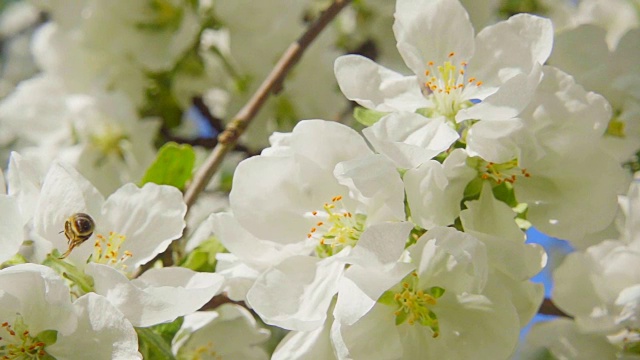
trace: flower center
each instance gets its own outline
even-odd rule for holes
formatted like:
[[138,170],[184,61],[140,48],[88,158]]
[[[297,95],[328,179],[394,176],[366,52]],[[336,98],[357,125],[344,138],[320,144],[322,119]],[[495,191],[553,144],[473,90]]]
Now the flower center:
[[98,149],[101,154],[106,157],[113,154],[123,159],[124,155],[123,150],[121,146],[121,141],[127,138],[120,130],[112,126],[106,126],[99,134],[97,133],[92,134],[90,137],[91,144]]
[[625,130],[625,126],[626,124],[617,117],[613,117],[609,122],[605,134],[609,136],[620,138],[624,138],[626,137]]
[[359,214],[353,215],[350,211],[346,210],[342,201],[342,196],[335,196],[330,203],[325,203],[322,211],[314,211],[310,214],[319,220],[310,230],[306,237],[318,240],[316,252],[319,257],[329,257],[339,252],[347,246],[353,246],[356,244],[364,230],[364,224],[366,216]]
[[428,80],[424,84],[424,94],[433,101],[434,105],[431,116],[436,115],[444,116],[452,121],[459,110],[469,107],[473,104],[465,95],[465,90],[472,86],[476,88],[482,86],[482,81],[478,81],[475,77],[467,77],[465,72],[467,65],[466,61],[460,61],[457,66],[454,59],[456,53],[452,52],[448,55],[450,61],[445,61],[444,64],[436,66],[433,61],[428,62],[425,74]]
[[[51,356],[46,353],[45,348],[48,344],[44,341],[40,340],[38,336],[32,337],[27,327],[24,323],[22,318],[19,314],[12,326],[9,322],[3,322],[0,326],[0,359],[4,360],[15,359],[25,360],[30,359],[34,360],[37,359],[49,358]],[[52,331],[46,331],[47,335],[51,335]]]
[[410,325],[420,324],[431,329],[433,333],[432,336],[435,338],[439,336],[439,324],[436,314],[430,309],[437,304],[437,299],[444,295],[445,289],[438,287],[433,287],[426,289],[418,289],[419,281],[417,273],[413,272],[406,277],[401,283],[400,291],[395,292],[391,290],[384,292],[378,301],[379,302],[396,308],[394,314],[396,318],[396,325],[400,325],[406,322]]
[[198,360],[207,359],[222,360],[222,356],[218,354],[215,350],[212,342],[209,342],[205,345],[201,345],[190,351],[183,354],[179,354],[178,358],[181,360]]
[[615,335],[608,336],[609,340],[612,344],[617,345],[621,349],[621,353],[625,355],[640,355],[640,329],[636,328],[626,328]]
[[170,0],[150,0],[148,3],[147,8],[144,14],[146,19],[136,24],[137,28],[144,30],[157,31],[167,29],[173,31],[178,29],[181,23],[183,11],[178,5],[174,5],[174,2]]
[[520,176],[529,177],[532,175],[525,169],[519,168],[517,158],[504,163],[498,163],[488,162],[477,157],[478,162],[476,168],[483,180],[491,180],[499,184],[506,182],[513,184]]
[[90,261],[98,263],[105,264],[124,271],[128,267],[123,262],[134,255],[127,249],[120,254],[121,247],[126,239],[126,236],[113,232],[109,232],[109,236],[106,237],[101,234],[96,234],[96,240],[94,244],[94,251]]

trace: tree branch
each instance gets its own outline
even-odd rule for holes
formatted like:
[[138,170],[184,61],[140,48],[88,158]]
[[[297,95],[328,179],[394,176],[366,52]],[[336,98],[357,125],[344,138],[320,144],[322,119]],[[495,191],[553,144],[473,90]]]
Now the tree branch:
[[275,94],[281,90],[283,80],[296,63],[300,60],[303,53],[329,23],[339,14],[341,10],[349,4],[352,0],[335,0],[332,4],[313,22],[302,36],[289,46],[278,62],[248,102],[235,116],[218,138],[218,143],[195,175],[191,183],[186,190],[184,198],[188,207],[194,204],[198,196],[204,189],[219,167],[227,153],[233,149],[237,141],[271,94]]
[[210,126],[214,128],[218,132],[222,132],[224,129],[224,125],[221,119],[213,115],[205,103],[202,97],[198,96],[193,98],[192,102],[193,104],[208,122]]

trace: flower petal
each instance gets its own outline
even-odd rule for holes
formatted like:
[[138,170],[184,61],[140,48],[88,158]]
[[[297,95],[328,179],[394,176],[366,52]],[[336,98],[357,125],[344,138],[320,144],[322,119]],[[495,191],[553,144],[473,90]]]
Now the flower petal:
[[439,0],[399,0],[396,4],[395,21],[393,27],[398,49],[407,66],[416,74],[423,84],[426,77],[424,73],[427,68],[427,62],[432,61],[436,64],[442,64],[450,59],[449,54],[454,53],[457,60],[468,61],[474,53],[475,44],[474,39],[474,31],[465,8],[457,1]]
[[261,317],[266,323],[293,330],[310,331],[322,326],[326,319],[329,306],[338,289],[339,280],[342,276],[344,269],[344,263],[339,259],[346,250],[339,254],[322,260],[307,256],[297,256],[291,257],[261,275],[257,280],[247,295],[247,302]]
[[397,170],[389,160],[380,154],[372,154],[359,159],[344,161],[337,164],[334,170],[334,174],[339,183],[348,187],[350,191],[350,197],[360,202],[363,209],[358,209],[367,215],[367,223],[370,224],[383,221],[397,221],[405,218],[404,203],[404,189],[402,181]]
[[332,322],[328,320],[323,326],[311,331],[291,331],[280,341],[272,356],[271,360],[302,360],[325,359],[331,359],[335,358],[334,351],[329,335]]
[[529,74],[536,64],[543,65],[551,53],[553,42],[553,28],[550,20],[529,14],[518,14],[506,20],[485,28],[478,35],[476,39],[476,51],[467,68],[467,73],[471,74],[488,87],[499,86],[517,74]]
[[0,217],[0,263],[8,260],[16,254],[22,245],[24,238],[23,228],[17,201],[14,197],[0,194]]
[[108,266],[94,263],[89,263],[84,271],[93,278],[96,293],[104,296],[116,307],[136,326],[145,327],[173,320],[178,317],[195,312],[220,291],[223,281],[223,277],[213,273],[197,273],[185,268],[174,267],[170,268],[152,269],[144,273],[137,279],[130,281],[118,271]]
[[528,73],[518,73],[506,81],[493,93],[477,104],[468,108],[460,110],[456,115],[456,121],[459,122],[470,119],[491,120],[507,120],[518,116],[525,107],[530,103],[539,84],[542,78],[542,68],[540,64],[534,64],[533,69]]
[[185,226],[184,217],[186,213],[186,206],[178,189],[170,186],[148,183],[140,188],[133,184],[126,184],[120,188],[106,200],[102,209],[102,221],[96,224],[96,233],[102,233],[105,237],[112,232],[126,236],[123,246],[123,251],[128,250],[134,255],[125,261],[125,265],[133,269],[149,261],[155,256],[166,249],[170,242],[180,237]]
[[[53,247],[58,249],[62,254],[68,247],[68,241],[62,233],[64,229],[66,220],[72,215],[78,213],[86,213],[93,217],[96,223],[100,223],[100,208],[104,200],[102,196],[92,184],[72,168],[61,164],[53,164],[49,170],[44,180],[34,218],[34,226],[37,233],[46,240],[53,243]],[[84,263],[94,248],[88,246],[79,246],[68,257],[78,263]]]
[[334,67],[335,75],[341,90],[346,97],[367,108],[382,112],[401,111],[414,111],[419,108],[426,107],[431,103],[422,95],[418,81],[415,76],[405,76],[388,69],[363,56],[355,55],[345,55],[336,59]]
[[518,157],[519,153],[519,147],[522,143],[518,141],[519,132],[523,127],[522,120],[515,118],[511,119],[498,121],[480,121],[472,126],[467,134],[467,145],[466,150],[470,157],[478,156],[487,161],[499,164],[510,161]]
[[119,360],[142,359],[142,355],[138,351],[138,339],[132,324],[105,298],[94,293],[88,293],[74,302],[78,318],[78,325],[75,332],[64,336],[59,335],[55,344],[47,347],[47,351],[58,359],[68,359],[77,358],[80,353],[83,358],[92,359],[110,359]]
[[452,152],[442,164],[432,160],[406,172],[404,178],[406,194],[413,221],[420,226],[427,229],[440,225],[444,226],[452,224],[460,211],[460,201],[462,200],[465,187],[476,175],[476,171],[466,165],[467,156],[463,150],[457,149]]
[[458,133],[447,123],[444,117],[430,119],[415,113],[400,112],[387,115],[370,127],[364,129],[363,133],[376,150],[388,157],[400,168],[408,169],[413,168],[430,160],[441,152],[448,149],[459,137]]

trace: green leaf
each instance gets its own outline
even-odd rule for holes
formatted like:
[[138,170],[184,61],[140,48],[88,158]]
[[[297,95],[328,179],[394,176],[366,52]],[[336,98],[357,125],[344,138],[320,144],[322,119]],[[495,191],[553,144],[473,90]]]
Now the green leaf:
[[396,300],[395,299],[395,292],[391,291],[388,290],[383,293],[377,301],[377,302],[385,305],[396,306],[397,304]]
[[435,286],[433,287],[432,287],[428,290],[430,294],[431,295],[435,298],[437,299],[441,297],[445,293],[445,289],[440,287]]
[[184,321],[184,317],[179,317],[172,322],[168,323],[160,324],[150,327],[153,331],[159,335],[169,344],[171,344],[172,340],[181,327]]
[[395,325],[400,325],[407,321],[409,314],[403,311],[400,311],[398,315],[396,316]]
[[195,271],[204,272],[214,272],[217,261],[216,262],[216,254],[227,251],[222,244],[214,237],[211,238],[206,240],[190,253],[186,257],[180,265],[180,266],[188,268]]
[[49,254],[42,264],[52,268],[64,277],[69,280],[81,289],[83,293],[88,293],[94,291],[94,282],[92,277],[85,274],[83,270],[80,269],[60,258],[60,254],[57,249],[54,249],[50,255]]
[[157,359],[176,360],[171,350],[170,344],[160,335],[155,332],[150,328],[135,328],[138,335],[139,350],[143,355],[144,359]]
[[6,261],[0,265],[0,268],[4,268],[20,264],[23,264],[28,262],[24,256],[20,254],[15,254],[12,258]]
[[191,178],[195,162],[195,153],[191,146],[187,145],[181,145],[170,142],[161,147],[155,160],[147,170],[141,182],[141,185],[152,182],[152,183],[168,185],[174,186],[182,190],[185,186],[186,182]]
[[370,126],[374,124],[380,120],[384,116],[388,114],[386,113],[364,108],[362,107],[355,107],[354,110],[353,115],[356,120],[363,125]]
[[513,188],[511,184],[507,182],[503,182],[493,188],[493,193],[495,198],[505,203],[511,207],[515,207],[518,205]]
[[51,345],[56,343],[57,339],[57,333],[59,333],[55,330],[44,330],[37,334],[36,339],[37,339],[47,345]]
[[484,180],[478,177],[476,177],[468,183],[464,190],[464,199],[466,200],[470,200],[477,199],[479,196],[481,192],[483,186]]

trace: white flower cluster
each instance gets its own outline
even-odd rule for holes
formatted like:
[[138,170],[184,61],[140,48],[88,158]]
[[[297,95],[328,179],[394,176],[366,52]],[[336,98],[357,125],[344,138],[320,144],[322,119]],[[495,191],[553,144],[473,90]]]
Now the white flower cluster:
[[545,266],[546,255],[540,247],[526,244],[519,226],[524,219],[548,234],[573,241],[578,246],[613,222],[616,213],[617,197],[627,186],[629,177],[603,141],[613,110],[603,96],[585,90],[570,75],[557,68],[544,65],[551,53],[554,34],[550,20],[530,15],[517,15],[482,30],[476,35],[463,6],[456,0],[397,0],[393,29],[400,55],[413,75],[403,75],[356,54],[339,57],[334,68],[342,93],[363,107],[361,116],[373,119],[362,135],[343,125],[321,120],[302,120],[291,133],[272,135],[270,148],[238,165],[230,197],[232,213],[211,215],[211,226],[230,253],[218,255],[218,271],[228,279],[225,289],[232,299],[246,301],[266,323],[292,330],[275,351],[274,358],[405,359],[428,358],[497,359],[510,357],[517,343],[519,330],[534,316],[542,300],[542,289],[528,280]]
[[[71,358],[81,347],[83,355],[100,359],[138,359],[138,343],[133,326],[145,327],[173,320],[197,311],[220,290],[223,279],[219,274],[198,272],[179,267],[152,269],[139,275],[140,267],[166,249],[171,241],[182,235],[186,207],[178,190],[170,186],[147,184],[141,188],[131,184],[124,185],[105,200],[93,185],[71,168],[56,163],[43,176],[25,159],[14,152],[6,175],[7,193],[3,185],[0,203],[3,217],[0,223],[1,261],[36,262],[0,269],[3,330],[0,341],[0,354],[8,358],[25,348],[35,358],[48,354],[60,359]],[[81,235],[89,229],[93,244],[74,247],[69,232]],[[80,218],[87,213],[95,224],[85,229]],[[95,348],[93,338],[101,340]],[[69,281],[63,282],[60,273]]]
[[[10,60],[0,73],[0,156],[9,159],[0,179],[0,359],[343,359],[614,359],[640,359],[640,183],[629,174],[640,169],[640,13],[637,0],[527,1],[415,0],[363,0],[355,2],[315,42],[240,140],[247,152],[261,148],[261,154],[239,161],[230,180],[223,172],[209,187],[228,181],[228,198],[216,204],[210,191],[189,210],[180,190],[187,186],[146,179],[168,159],[156,154],[156,145],[178,134],[196,136],[187,119],[191,110],[207,108],[212,125],[240,109],[286,48],[304,29],[303,17],[316,16],[316,0],[29,0],[11,9],[21,20],[0,16],[0,35],[21,42],[3,58]],[[566,317],[535,325],[523,345],[519,335],[541,309],[545,288],[530,280],[547,266],[548,255],[542,246],[527,242],[526,230],[532,226],[550,236],[568,240],[575,249],[555,270],[551,301]],[[174,162],[160,177],[176,175],[190,177],[194,166]],[[30,53],[40,72],[30,78],[33,66],[16,71],[30,41]]]

